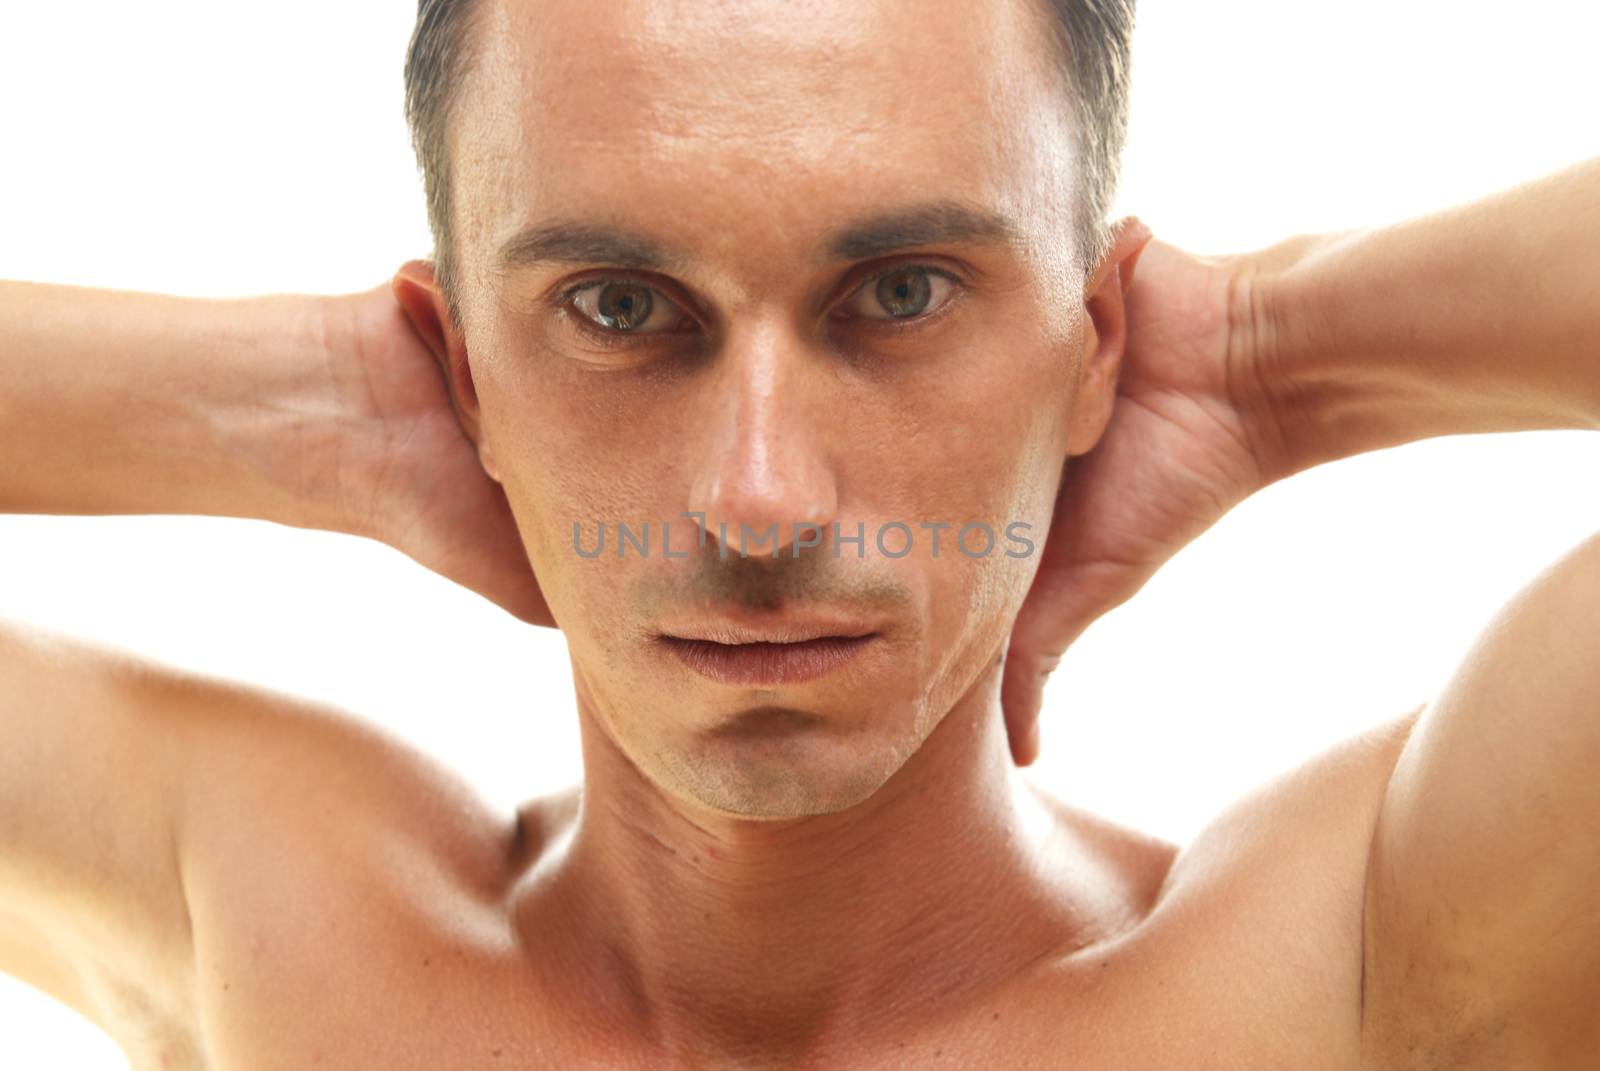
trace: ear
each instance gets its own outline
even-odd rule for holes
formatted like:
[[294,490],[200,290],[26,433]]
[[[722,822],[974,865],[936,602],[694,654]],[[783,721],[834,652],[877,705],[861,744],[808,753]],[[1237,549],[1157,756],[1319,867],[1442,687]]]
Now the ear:
[[450,313],[449,304],[436,276],[435,265],[428,260],[409,260],[400,267],[391,281],[392,292],[408,318],[416,334],[437,362],[459,424],[476,447],[485,472],[498,483],[500,476],[488,445],[481,434],[479,405],[472,378],[464,336]]
[[1098,442],[1111,418],[1116,395],[1117,378],[1126,342],[1126,299],[1138,258],[1153,234],[1137,217],[1128,216],[1114,226],[1112,245],[1085,282],[1085,306],[1088,316],[1067,453],[1069,457],[1087,452]]

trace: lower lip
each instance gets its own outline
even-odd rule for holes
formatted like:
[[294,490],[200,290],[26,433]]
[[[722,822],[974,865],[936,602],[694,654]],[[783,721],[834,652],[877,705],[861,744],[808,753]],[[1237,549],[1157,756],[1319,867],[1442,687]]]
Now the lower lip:
[[793,684],[820,678],[840,668],[857,657],[876,637],[876,633],[858,637],[825,637],[798,643],[757,643],[733,645],[665,636],[661,639],[683,663],[696,672],[719,683],[739,686]]

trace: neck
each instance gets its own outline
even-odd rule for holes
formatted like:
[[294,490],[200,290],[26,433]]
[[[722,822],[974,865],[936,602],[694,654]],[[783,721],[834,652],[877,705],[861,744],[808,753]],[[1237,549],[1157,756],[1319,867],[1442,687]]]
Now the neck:
[[799,1055],[910,1028],[975,1000],[1042,958],[1092,940],[1091,905],[1102,901],[1083,848],[1072,841],[1011,762],[999,705],[998,658],[899,770],[866,801],[838,812],[798,818],[753,820],[711,811],[661,791],[592,723],[582,701],[585,778],[577,820],[543,869],[542,894],[561,903],[562,928],[600,1003],[620,1010],[625,1029],[667,1051],[708,1055]]

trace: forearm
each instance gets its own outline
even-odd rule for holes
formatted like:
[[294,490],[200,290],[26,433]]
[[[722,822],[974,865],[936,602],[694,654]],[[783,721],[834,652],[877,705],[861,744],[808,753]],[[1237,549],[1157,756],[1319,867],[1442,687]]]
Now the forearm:
[[1258,325],[1260,378],[1272,412],[1275,477],[1350,455],[1434,436],[1461,433],[1600,426],[1600,160],[1593,160],[1484,199],[1395,225],[1288,243],[1261,258],[1274,266],[1257,274],[1254,317]]
[[334,422],[328,371],[324,299],[289,295],[242,299],[201,299],[48,284],[0,282],[0,512],[79,514],[175,513],[251,517],[310,527],[337,527],[335,495],[323,459]]

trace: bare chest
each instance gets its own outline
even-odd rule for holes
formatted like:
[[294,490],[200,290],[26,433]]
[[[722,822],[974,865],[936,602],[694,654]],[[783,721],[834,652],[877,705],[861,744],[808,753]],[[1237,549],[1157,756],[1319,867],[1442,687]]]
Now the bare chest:
[[[1291,899],[1287,888],[1241,903],[1236,892],[1218,886],[1175,897],[1119,945],[1048,963],[953,1017],[863,1036],[858,1048],[799,1057],[712,1061],[666,1050],[620,1027],[621,1010],[589,1004],[555,956],[534,972],[539,950],[514,949],[490,921],[464,912],[453,919],[411,917],[390,907],[322,909],[288,899],[259,908],[202,944],[197,1013],[200,1043],[188,1049],[158,1046],[134,1067],[256,1071],[328,1067],[347,1071],[532,1068],[661,1071],[683,1068],[807,1068],[858,1071],[898,1068],[1089,1069],[1282,1069],[1353,1071],[1359,1066],[1359,914],[1332,895],[1317,905]],[[369,907],[392,900],[381,890],[371,890]]]
[[[583,971],[553,934],[548,947],[514,938],[505,913],[482,896],[470,897],[432,851],[375,850],[366,830],[341,841],[301,831],[282,856],[263,864],[258,839],[249,857],[225,859],[220,847],[189,872],[196,900],[193,1028],[180,1043],[129,1051],[135,1067],[254,1071],[328,1067],[346,1071],[535,1068],[673,1071],[680,1069],[878,1071],[893,1069],[1100,1069],[1357,1071],[1361,1066],[1362,912],[1366,855],[1389,760],[1381,755],[1357,764],[1330,764],[1244,800],[1188,846],[1168,872],[1153,909],[1121,937],[1068,957],[1051,957],[962,1010],[935,1019],[902,1014],[834,1051],[774,1059],[710,1060],[678,1052],[641,1033],[625,1009],[594,1001],[574,980]],[[1405,1071],[1405,1061],[1374,1062],[1370,1053],[1365,1071]]]

